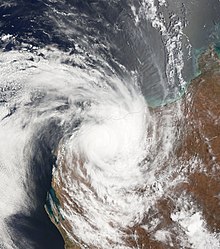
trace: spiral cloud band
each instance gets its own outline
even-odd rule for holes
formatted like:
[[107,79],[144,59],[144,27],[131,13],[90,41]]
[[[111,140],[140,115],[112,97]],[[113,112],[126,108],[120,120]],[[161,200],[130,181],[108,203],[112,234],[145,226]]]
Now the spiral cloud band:
[[[82,8],[81,1],[68,2],[47,0],[40,1],[44,9],[43,22],[58,30],[54,37],[43,30],[42,41],[47,34],[51,43],[39,42],[38,37],[26,37],[29,33],[25,32],[26,42],[10,34],[5,34],[0,37],[0,144],[0,194],[3,201],[0,204],[0,249],[41,248],[41,238],[34,239],[47,222],[54,223],[66,242],[77,248],[102,249],[130,249],[147,248],[158,242],[154,248],[174,248],[219,249],[219,233],[209,231],[200,207],[190,193],[181,188],[189,179],[187,175],[197,168],[204,170],[203,162],[197,156],[184,160],[176,148],[181,147],[183,131],[181,121],[185,121],[183,103],[179,100],[185,89],[186,83],[183,77],[184,60],[183,39],[186,46],[184,52],[190,54],[190,45],[187,37],[183,33],[185,17],[181,18],[167,7],[169,1],[157,0],[126,1],[125,6],[120,5],[122,1],[91,1]],[[104,6],[111,8],[118,20],[112,24]],[[45,217],[39,218],[42,211],[48,220],[39,225]],[[90,10],[94,8],[98,12],[97,16]],[[13,44],[13,49],[6,50],[8,45]],[[122,6],[122,12],[118,12],[118,6]],[[47,234],[42,230],[42,239]],[[32,45],[38,43],[39,47]]]
[[[29,159],[25,155],[24,150],[30,152],[38,131],[42,132],[54,120],[59,127],[60,134],[49,133],[52,139],[57,136],[59,140],[53,152],[57,157],[57,162],[53,169],[54,185],[64,193],[61,213],[63,218],[71,222],[73,234],[87,244],[96,244],[108,248],[110,243],[121,244],[123,249],[123,229],[141,220],[150,200],[139,193],[140,189],[145,189],[147,182],[152,183],[156,180],[151,173],[154,161],[163,160],[172,149],[169,143],[174,137],[172,130],[172,122],[170,113],[164,116],[163,126],[157,129],[158,122],[156,114],[151,113],[142,95],[134,78],[124,80],[117,76],[110,67],[94,69],[88,67],[84,69],[76,68],[62,63],[62,60],[74,60],[74,57],[52,48],[40,53],[21,52],[10,52],[1,54],[1,59],[4,63],[1,68],[2,82],[8,104],[2,107],[1,115],[1,136],[6,138],[1,146],[1,151],[4,164],[7,165],[7,171],[1,170],[3,184],[9,193],[13,188],[18,190],[12,201],[6,198],[5,204],[10,208],[0,214],[5,217],[22,208],[26,208],[34,203],[25,203],[20,201],[28,198],[24,187],[30,174],[28,166]],[[7,185],[8,170],[14,171],[17,166],[13,185]],[[9,158],[5,150],[5,142],[14,155]],[[161,154],[155,155],[160,140]],[[41,58],[43,52],[46,58]],[[9,89],[9,84],[13,87]],[[11,134],[11,139],[7,138]],[[12,160],[13,156],[16,161]]]

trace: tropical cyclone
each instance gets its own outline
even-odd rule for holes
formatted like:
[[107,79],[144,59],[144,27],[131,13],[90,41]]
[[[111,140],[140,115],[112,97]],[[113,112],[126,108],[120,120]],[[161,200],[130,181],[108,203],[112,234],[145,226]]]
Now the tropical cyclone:
[[[62,141],[59,146],[57,153],[57,164],[54,168],[53,173],[52,187],[55,192],[55,197],[49,193],[50,217],[63,236],[67,249],[84,248],[152,248],[156,249],[181,248],[211,248],[216,249],[220,247],[219,240],[220,225],[219,218],[220,214],[219,209],[220,178],[219,167],[220,163],[219,142],[220,126],[219,122],[220,110],[220,60],[212,47],[199,58],[201,74],[192,81],[183,99],[179,101],[182,115],[177,115],[179,104],[175,103],[155,109],[149,109],[147,116],[157,121],[157,127],[147,126],[148,131],[144,135],[152,136],[149,141],[161,139],[156,146],[145,152],[146,157],[132,162],[129,169],[129,157],[124,158],[123,163],[128,164],[126,168],[117,164],[117,158],[104,166],[119,167],[115,169],[107,169],[115,178],[111,184],[101,182],[101,172],[106,173],[106,168],[91,168],[90,174],[87,167],[92,167],[88,162],[95,154],[90,158],[82,148],[79,154],[73,151],[68,151],[68,142]],[[95,130],[83,133],[83,142],[91,142],[98,152],[104,154],[104,158],[97,158],[97,164],[102,160],[112,160],[112,156],[118,153],[110,146],[116,146],[114,135],[110,132],[113,141],[107,140],[110,139],[103,129],[100,134]],[[173,116],[173,122],[169,125],[176,127],[168,129],[176,135],[176,140],[164,138],[164,132],[158,136],[161,130],[169,130],[164,128],[164,120]],[[120,138],[123,146],[134,136],[139,135],[138,143],[141,139],[141,134],[129,130]],[[127,119],[123,128],[132,121],[141,122],[145,126],[146,119],[142,120],[140,116],[143,112]],[[113,120],[110,126],[113,129],[120,129],[121,123],[116,127]],[[165,147],[166,143],[172,143],[171,150]],[[94,145],[97,133],[100,140]],[[104,146],[107,146],[108,151],[102,148],[103,142],[105,138]],[[133,145],[138,146],[137,141],[133,141]],[[72,187],[75,191],[75,195],[70,191]],[[139,152],[134,147],[133,153]],[[97,185],[93,185],[96,177]],[[124,149],[119,146],[116,150]],[[133,151],[128,151],[129,156]],[[88,132],[96,132],[92,135]],[[133,176],[133,182],[129,176]],[[78,195],[77,191],[83,193]],[[107,177],[104,181],[108,181]],[[136,183],[140,180],[140,184]],[[101,189],[104,185],[105,189]]]

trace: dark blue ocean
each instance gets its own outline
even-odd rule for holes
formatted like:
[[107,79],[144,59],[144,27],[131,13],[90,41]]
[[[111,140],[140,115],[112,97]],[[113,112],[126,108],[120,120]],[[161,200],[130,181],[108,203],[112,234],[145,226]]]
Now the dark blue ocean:
[[[119,65],[123,65],[127,70],[136,72],[137,80],[140,84],[144,95],[149,104],[153,106],[169,99],[175,99],[177,91],[181,90],[179,85],[170,87],[167,83],[166,64],[166,51],[164,47],[164,41],[147,20],[140,20],[140,25],[136,27],[130,6],[132,1],[124,0],[113,1],[101,0],[67,0],[61,1],[39,0],[0,0],[0,37],[8,34],[14,39],[0,39],[0,49],[6,52],[23,48],[33,52],[36,48],[43,48],[49,46],[54,46],[61,50],[71,53],[79,53],[75,46],[80,46],[87,60],[86,51],[90,51],[90,44],[97,44],[95,53],[102,56],[115,70],[120,75],[126,78],[126,73]],[[64,242],[59,232],[49,219],[44,207],[46,200],[47,193],[51,186],[52,168],[56,161],[53,151],[62,135],[62,131],[59,127],[57,120],[53,120],[33,136],[31,145],[24,151],[28,156],[30,174],[24,187],[30,198],[30,202],[34,199],[36,203],[28,215],[21,210],[6,221],[11,238],[18,249],[28,249],[29,244],[35,249],[64,249]],[[195,5],[179,0],[175,7],[170,0],[170,6],[163,10],[168,18],[172,11],[177,14],[184,24],[186,33],[192,47],[192,52],[190,56],[185,46],[189,46],[188,41],[183,41],[183,58],[185,65],[183,71],[185,82],[189,81],[194,76],[195,70],[194,66],[195,56],[194,51],[202,50],[219,39],[220,30],[219,1],[213,0],[211,5],[209,0],[197,0]],[[142,1],[134,1],[134,5],[138,8]],[[166,89],[160,84],[161,80],[165,82]],[[94,68],[98,62],[94,61]],[[7,101],[1,100],[2,104]],[[204,11],[206,16],[204,21]]]

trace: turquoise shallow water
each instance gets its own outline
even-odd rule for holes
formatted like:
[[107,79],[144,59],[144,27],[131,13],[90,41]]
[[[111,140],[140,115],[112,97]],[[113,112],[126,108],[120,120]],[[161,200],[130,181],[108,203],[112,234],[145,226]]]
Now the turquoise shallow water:
[[47,194],[47,198],[46,202],[45,207],[51,218],[52,218],[58,225],[60,221],[60,217],[63,221],[64,219],[60,212],[60,202],[56,195],[55,190],[51,187]]
[[[117,59],[121,63],[130,70],[135,70],[138,64],[139,71],[143,73],[143,82],[152,83],[156,80],[159,82],[156,68],[152,64],[152,58],[154,58],[163,72],[163,65],[165,62],[163,55],[163,50],[160,49],[161,40],[158,31],[156,33],[151,26],[146,29],[146,22],[141,26],[142,32],[137,31],[137,27],[132,22],[130,10],[130,1],[74,1],[23,0],[19,1],[14,0],[4,4],[0,4],[0,35],[5,34],[9,34],[17,38],[5,43],[0,39],[0,46],[6,52],[15,49],[19,49],[22,42],[42,47],[49,45],[55,45],[64,50],[70,47],[74,49],[75,39],[79,44],[80,40],[85,41],[84,37],[90,37],[89,45],[96,43],[96,46],[100,45],[99,49],[93,53],[101,53],[106,58],[111,59],[108,51],[104,45],[106,40],[111,44],[111,52]],[[38,208],[34,214],[31,213],[30,217],[19,216],[13,217],[9,229],[12,233],[11,237],[15,238],[18,249],[28,248],[29,249],[63,249],[63,241],[47,216],[44,207],[57,223],[63,219],[60,213],[60,203],[53,189],[48,190],[49,186],[50,178],[45,175],[45,165],[52,166],[53,162],[47,162],[48,154],[39,154],[39,149],[35,151],[37,156],[31,161],[35,169],[31,171],[36,179],[34,182],[38,189],[37,193],[40,197],[38,203],[41,208],[41,213]],[[191,80],[200,74],[197,61],[199,57],[208,47],[207,43],[211,44],[214,41],[216,51],[220,57],[220,25],[213,25],[213,20],[215,17],[212,12],[216,12],[216,16],[219,16],[218,11],[219,7],[213,4],[218,0],[213,0],[211,8],[207,4],[207,0],[196,0],[185,3],[190,11],[186,12],[186,19],[189,19],[190,35],[191,33],[190,42],[195,37],[196,45],[193,50],[193,61],[189,68],[193,68],[193,76],[187,73],[185,79],[189,85]],[[148,102],[151,107],[156,107],[171,103],[180,99],[185,92],[186,88],[182,88],[175,98],[159,99],[156,100],[152,93],[160,97],[160,87],[156,84],[151,84],[144,94],[148,95]],[[72,36],[65,35],[55,26],[53,20],[57,18],[59,12],[59,20],[62,18],[62,29],[70,30],[74,31]],[[57,138],[57,134],[53,127],[49,127],[47,135],[49,138],[47,142],[38,141],[41,145],[41,150],[45,151],[51,138],[51,131]],[[208,36],[207,31],[212,32],[208,24],[206,31],[203,27],[204,22],[209,22],[214,26],[212,38],[207,42],[205,36]],[[202,4],[203,2],[210,8],[209,15],[202,15],[200,11],[207,12],[207,10]],[[31,192],[33,181],[27,184],[27,192],[31,197]],[[47,179],[47,186],[41,189],[43,179]],[[182,1],[175,1],[170,0],[170,5],[178,3],[182,5]],[[179,6],[173,6],[174,13],[177,13],[182,8],[176,8]],[[71,2],[74,8],[70,8],[64,2]],[[75,28],[79,29],[79,33],[74,34]],[[78,10],[72,15],[71,10]],[[2,242],[0,240],[0,248],[3,248]],[[141,66],[137,59],[133,59],[137,57],[141,62]],[[191,12],[192,20],[188,18]],[[122,5],[127,2],[129,2],[129,5]],[[62,13],[67,13],[67,15],[62,16]],[[155,56],[150,56],[153,51]],[[36,243],[35,247],[29,246]],[[198,6],[195,6],[195,2],[198,2]],[[46,201],[46,191],[48,191],[47,197]],[[101,19],[101,23],[96,21]],[[27,246],[27,241],[31,242]],[[52,13],[53,8],[56,12]],[[153,87],[157,88],[151,91]],[[38,164],[33,162],[37,160]],[[126,42],[130,39],[130,43]],[[43,136],[35,136],[39,138]],[[121,4],[116,5],[117,2]],[[93,5],[94,2],[98,3]]]
[[[199,58],[202,54],[203,53],[209,48],[207,47],[201,47],[203,48],[195,49],[193,52],[193,58],[194,56],[193,63],[193,70],[194,74],[191,80],[196,77],[200,75],[201,74],[201,70],[199,69],[198,62]],[[215,51],[219,57],[220,59],[220,42],[217,41],[216,43],[211,43],[210,46],[213,46]]]
[[218,44],[216,44],[215,49],[215,50],[219,57],[220,59],[220,43]]
[[[186,86],[179,91],[175,98],[171,99],[162,100],[148,99],[147,101],[150,107],[155,108],[161,106],[167,105],[177,101],[180,100],[186,91],[192,80],[197,77],[201,74],[201,70],[199,68],[198,61],[200,57],[208,48],[209,47],[202,47],[198,49],[192,49],[192,56],[193,60],[192,61],[193,73],[192,77],[191,77],[188,79],[187,80]],[[210,45],[214,47],[216,53],[217,53],[220,59],[220,42],[217,41],[216,43]]]

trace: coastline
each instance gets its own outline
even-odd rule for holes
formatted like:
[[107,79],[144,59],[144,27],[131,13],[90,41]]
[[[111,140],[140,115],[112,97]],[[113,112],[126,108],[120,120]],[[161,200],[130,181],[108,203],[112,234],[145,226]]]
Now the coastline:
[[[218,136],[218,128],[210,123],[208,117],[206,116],[207,109],[215,114],[219,112],[214,105],[216,100],[211,98],[212,89],[215,89],[214,93],[217,100],[220,99],[220,62],[219,57],[214,48],[215,47],[209,47],[206,51],[201,54],[198,59],[198,64],[201,73],[191,81],[181,98],[183,105],[183,110],[187,119],[184,125],[181,143],[176,150],[177,157],[187,164],[193,157],[198,156],[202,161],[204,165],[204,169],[200,164],[195,166],[199,168],[194,172],[190,169],[190,165],[186,165],[186,174],[188,174],[189,183],[180,183],[174,190],[176,191],[177,195],[184,191],[190,194],[202,208],[202,212],[205,220],[210,231],[215,232],[220,229],[220,222],[218,221],[216,213],[219,213],[218,208],[218,204],[216,201],[215,196],[220,190],[220,184],[215,180],[220,177],[219,173],[214,176],[211,164],[210,151],[206,149],[207,144],[202,140],[201,135],[204,134],[208,137],[210,136],[210,142],[213,137]],[[51,216],[50,207],[49,210],[45,208],[52,221],[62,235],[65,242],[65,249],[80,249],[81,247],[71,240],[61,225],[61,222],[65,228],[69,228],[68,222],[63,219],[59,211],[59,207],[64,208],[62,204],[62,184],[60,190],[53,177],[52,186],[56,197],[53,197],[53,203],[51,206],[52,214]],[[150,245],[154,248],[167,248],[166,246],[149,238],[149,235],[139,227],[134,228],[140,239],[140,244]],[[161,212],[165,212],[165,216],[170,215],[173,208],[174,203],[170,203],[170,200],[166,200],[157,203]],[[214,141],[209,144],[213,151],[217,151],[219,144]],[[215,158],[216,162],[220,163],[220,156]],[[207,185],[210,186],[207,190],[202,189]],[[165,219],[167,224],[170,222],[168,217]],[[210,101],[209,105],[205,105],[207,101]],[[169,108],[169,103],[164,108]],[[200,122],[202,122],[203,126],[199,126]],[[209,214],[210,210],[212,210],[213,214]],[[160,111],[164,109],[161,106]],[[214,109],[208,109],[212,107]]]

